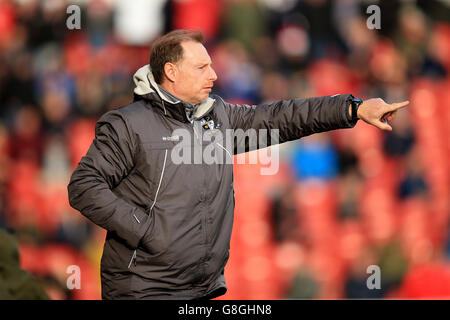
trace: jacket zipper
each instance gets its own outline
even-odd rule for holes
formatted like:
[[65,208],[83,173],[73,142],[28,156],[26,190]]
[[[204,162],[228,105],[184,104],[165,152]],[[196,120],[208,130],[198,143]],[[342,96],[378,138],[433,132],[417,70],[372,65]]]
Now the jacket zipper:
[[195,127],[195,123],[193,122],[192,124],[194,133],[197,139],[199,139],[199,137],[196,131]]
[[131,266],[131,265],[133,262],[134,260],[134,265],[136,268],[136,258],[137,254],[136,250],[134,250],[133,255],[129,263],[128,268],[129,270]]
[[[201,222],[203,234],[205,248],[205,252],[203,257],[206,258],[208,254],[208,249],[206,248],[208,244],[208,238],[207,227],[208,223],[207,220],[207,216],[204,211],[202,214]],[[195,137],[199,142],[199,143],[202,148],[202,142],[197,132],[195,124],[195,120],[191,122]],[[204,193],[205,200],[206,198],[206,180],[204,177],[203,181],[203,185],[205,194]],[[205,268],[202,262],[199,266],[202,270],[203,269]],[[204,274],[205,272],[206,271],[201,272]],[[194,147],[195,149],[195,144]]]
[[217,141],[216,144],[224,150],[225,150],[232,160],[233,160],[233,157],[229,151],[219,143]]
[[[156,202],[159,192],[163,178],[165,170],[167,158],[168,151],[169,150],[165,149],[165,154],[162,171],[161,174],[157,190],[156,191],[154,200],[152,205],[149,211],[149,215],[150,214]],[[135,249],[132,256],[128,266],[128,269],[130,269],[132,262],[136,268],[137,253],[137,249]],[[138,219],[138,223],[140,223]]]

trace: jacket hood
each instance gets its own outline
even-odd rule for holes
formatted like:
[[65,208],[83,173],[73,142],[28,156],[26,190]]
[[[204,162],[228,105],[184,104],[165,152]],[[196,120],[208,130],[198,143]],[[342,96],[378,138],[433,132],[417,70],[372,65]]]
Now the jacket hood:
[[179,104],[181,104],[184,109],[192,109],[193,113],[193,118],[188,120],[196,120],[200,119],[205,115],[209,113],[213,107],[215,100],[209,97],[199,104],[193,105],[176,97],[173,95],[165,93],[156,82],[151,70],[150,65],[145,65],[136,71],[133,77],[133,81],[135,83],[134,94],[148,100],[153,100],[156,96],[161,100],[164,109],[164,113],[167,114],[165,106],[167,103],[173,106]]

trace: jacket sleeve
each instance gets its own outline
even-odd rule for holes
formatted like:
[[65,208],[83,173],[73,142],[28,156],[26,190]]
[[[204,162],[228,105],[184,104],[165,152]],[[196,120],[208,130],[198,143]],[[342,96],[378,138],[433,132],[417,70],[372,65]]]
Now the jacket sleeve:
[[134,249],[138,246],[140,240],[145,233],[150,223],[150,218],[145,212],[116,196],[112,190],[127,176],[134,166],[134,157],[136,145],[133,133],[128,128],[126,120],[118,110],[113,110],[102,116],[96,124],[95,137],[87,153],[81,160],[72,175],[68,186],[69,204],[94,223],[110,232],[115,233]]
[[[357,121],[353,122],[348,112],[351,94],[340,95],[288,100],[281,100],[270,104],[252,105],[234,105],[224,102],[225,109],[229,118],[231,128],[235,130],[241,129],[245,132],[250,129],[258,131],[261,129],[266,129],[267,135],[262,143],[258,134],[258,145],[249,143],[246,138],[245,142],[247,151],[293,140],[316,133],[337,129],[354,127]],[[239,145],[243,143],[239,138],[235,137],[235,144]],[[273,138],[276,132],[277,137]]]

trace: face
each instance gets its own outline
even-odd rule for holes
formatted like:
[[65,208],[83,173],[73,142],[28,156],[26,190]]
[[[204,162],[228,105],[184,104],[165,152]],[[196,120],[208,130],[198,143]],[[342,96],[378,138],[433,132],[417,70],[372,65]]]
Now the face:
[[205,100],[211,91],[214,81],[217,80],[217,76],[212,67],[212,61],[205,47],[200,43],[192,41],[188,41],[181,43],[183,48],[183,58],[175,64],[167,63],[165,67],[166,76],[169,80],[168,84],[173,94],[182,99],[195,105]]

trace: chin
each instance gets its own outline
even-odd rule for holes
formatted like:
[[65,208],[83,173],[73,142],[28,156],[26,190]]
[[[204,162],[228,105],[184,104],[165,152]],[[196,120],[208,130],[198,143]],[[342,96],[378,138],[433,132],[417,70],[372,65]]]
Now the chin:
[[205,101],[209,96],[210,95],[206,95],[202,97],[201,97],[196,104],[199,104]]

